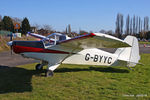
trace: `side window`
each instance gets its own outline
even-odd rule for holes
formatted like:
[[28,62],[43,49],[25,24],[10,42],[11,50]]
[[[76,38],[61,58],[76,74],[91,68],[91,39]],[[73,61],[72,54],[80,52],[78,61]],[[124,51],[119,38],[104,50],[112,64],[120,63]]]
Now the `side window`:
[[59,39],[59,41],[66,40],[66,36],[60,36]]
[[49,41],[44,41],[45,46],[50,46],[51,45]]

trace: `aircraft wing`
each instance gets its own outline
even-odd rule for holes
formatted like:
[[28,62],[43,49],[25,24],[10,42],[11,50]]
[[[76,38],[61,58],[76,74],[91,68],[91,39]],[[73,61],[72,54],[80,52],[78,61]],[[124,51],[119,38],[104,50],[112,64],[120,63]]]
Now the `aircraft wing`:
[[41,39],[46,39],[46,36],[41,35],[34,33],[28,33],[28,35]]
[[116,48],[127,47],[131,47],[130,45],[122,40],[112,36],[106,34],[100,33],[88,33],[90,34],[83,35],[70,39],[58,42],[58,45],[63,46],[69,48],[81,50],[81,49],[92,48]]
[[51,41],[56,41],[54,39],[46,37],[46,36],[41,35],[34,33],[29,33],[27,34],[36,38],[38,38],[42,40]]

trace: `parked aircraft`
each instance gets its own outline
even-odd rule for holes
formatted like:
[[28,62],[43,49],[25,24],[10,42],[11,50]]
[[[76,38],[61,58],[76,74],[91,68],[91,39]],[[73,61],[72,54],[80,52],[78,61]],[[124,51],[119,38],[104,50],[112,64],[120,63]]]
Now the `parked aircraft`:
[[[44,36],[38,35],[34,33],[29,33],[29,35],[31,35],[41,39],[40,41],[12,41],[8,42],[8,45],[11,46],[14,52],[23,56],[24,57],[31,58],[39,60],[41,60],[41,63],[36,65],[36,70],[40,70],[46,65],[48,66],[46,74],[46,76],[53,76],[53,71],[61,64],[71,64],[88,65],[109,66],[125,66],[130,68],[130,67],[134,66],[139,63],[140,58],[139,51],[139,47],[137,38],[133,36],[128,36],[123,40],[117,38],[106,34],[98,33],[91,33],[84,35],[79,36],[72,38],[68,37],[67,35],[58,33],[54,33],[46,37]],[[104,51],[98,48],[119,48],[114,52],[116,53],[111,53]]]

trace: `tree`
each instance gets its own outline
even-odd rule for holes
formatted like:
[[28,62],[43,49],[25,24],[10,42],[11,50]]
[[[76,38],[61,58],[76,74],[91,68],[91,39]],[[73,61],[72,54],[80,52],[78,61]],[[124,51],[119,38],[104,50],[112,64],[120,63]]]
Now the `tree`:
[[145,39],[150,39],[150,31],[149,31],[145,34],[147,34],[147,38]]
[[45,35],[45,37],[48,33],[48,31],[42,28],[39,30],[38,29],[38,34]]
[[105,34],[107,32],[103,29],[102,29],[98,32],[103,33]]
[[4,16],[3,20],[2,21],[4,31],[5,30],[13,32],[14,30],[14,28],[12,20],[9,16]]
[[123,15],[119,13],[117,14],[116,23],[116,28],[115,32],[117,37],[120,38],[122,38],[123,28]]
[[21,29],[22,27],[22,33],[24,34],[28,34],[26,33],[32,31],[30,29],[30,25],[28,19],[25,17],[22,22]]
[[126,21],[126,32],[125,30],[126,35],[129,35],[130,33],[130,16],[128,14]]
[[36,27],[37,30],[39,30],[41,26],[39,24],[35,23],[34,22],[33,27]]
[[68,28],[68,34],[71,34],[71,27],[69,23]]
[[143,21],[141,19],[140,21],[140,34],[139,32],[140,36],[140,39],[143,39],[143,29],[142,25]]
[[147,34],[146,33],[148,32],[149,28],[149,17],[145,16],[147,17],[144,17],[144,29],[143,36],[146,40],[147,37]]
[[0,30],[3,30],[4,29],[3,25],[4,26],[3,22],[1,20],[0,25]]
[[0,23],[2,20],[2,16],[0,14]]
[[67,35],[67,26],[65,32]]
[[[124,24],[123,19],[123,15],[121,13],[120,17],[121,17],[120,21],[121,19],[120,27],[121,29],[120,30],[122,31],[120,32],[122,36],[123,32],[123,26]],[[120,36],[120,38],[121,38],[121,37]]]
[[138,20],[139,24],[139,34],[141,31],[141,18],[139,16],[139,22]]
[[52,27],[49,25],[45,24],[44,26],[43,24],[43,29],[46,30],[49,34],[52,30]]
[[132,23],[132,17],[130,20],[130,34],[131,36],[133,32]]
[[139,19],[138,21],[138,15],[136,18],[136,32],[138,35],[139,32],[139,28],[138,30],[139,27],[139,23],[138,25],[139,21],[138,23]]
[[144,32],[147,32],[149,27],[149,19],[146,15],[146,17],[144,17]]
[[17,23],[21,24],[22,20],[22,19],[15,17],[11,17],[11,18],[13,22],[13,23]]
[[71,28],[70,23],[66,29],[66,33],[67,31],[68,36],[73,37],[74,37],[74,36],[71,31]]
[[135,35],[136,31],[136,21],[135,16],[134,14],[133,21],[133,35]]
[[106,33],[106,34],[111,35],[112,35],[113,37],[114,33],[112,30],[108,30]]
[[88,32],[84,30],[80,30],[80,35],[84,35],[89,33]]

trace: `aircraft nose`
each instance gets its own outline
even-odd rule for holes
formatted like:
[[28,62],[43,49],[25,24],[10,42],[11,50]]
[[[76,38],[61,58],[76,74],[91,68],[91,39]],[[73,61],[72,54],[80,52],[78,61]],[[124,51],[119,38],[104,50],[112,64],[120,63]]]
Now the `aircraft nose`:
[[7,42],[8,47],[9,46],[12,46],[13,45],[13,41],[11,41]]
[[10,46],[11,54],[12,55],[14,43],[14,41],[11,41],[7,42],[7,45]]

